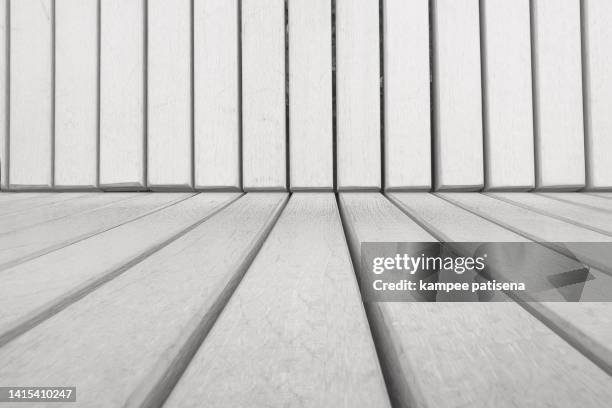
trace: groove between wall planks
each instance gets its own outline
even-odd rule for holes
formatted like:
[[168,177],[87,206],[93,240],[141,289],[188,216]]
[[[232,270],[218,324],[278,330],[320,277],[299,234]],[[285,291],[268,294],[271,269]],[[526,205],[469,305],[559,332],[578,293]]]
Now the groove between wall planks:
[[380,62],[379,31],[379,0],[336,0],[336,98],[337,120],[337,176],[338,190],[364,189],[377,190],[381,188],[380,115]]
[[[390,199],[410,216],[415,219],[425,228],[435,234],[437,238],[446,242],[455,242],[450,246],[461,255],[473,256],[480,242],[526,242],[530,240],[484,218],[463,209],[433,195],[427,194],[391,194]],[[612,333],[608,328],[612,322],[612,305],[605,303],[588,302],[580,303],[565,303],[565,298],[558,293],[559,302],[535,302],[519,293],[514,293],[515,298],[522,300],[521,306],[550,327],[608,373],[612,372]],[[538,284],[538,280],[548,278],[547,272],[558,271],[560,266],[574,260],[554,252],[542,249],[542,259],[526,259],[518,262],[509,270],[501,270],[489,272],[492,278],[510,281],[524,281],[527,285]],[[590,273],[594,279],[584,283],[582,293],[586,298],[589,292],[602,293],[610,290],[612,286],[612,278],[591,268]],[[545,299],[552,299],[549,293]],[[522,266],[518,268],[515,268],[523,262]],[[535,300],[539,300],[536,293]],[[552,261],[553,265],[547,264]]]
[[385,190],[410,189],[429,190],[431,186],[431,132],[430,89],[429,0],[406,1],[402,0],[384,0],[383,6],[384,52],[384,104]]
[[610,113],[612,105],[612,51],[610,47],[612,40],[612,2],[605,0],[582,0],[582,17],[584,88],[585,118],[585,125],[587,180],[586,186],[590,189],[607,189],[612,188],[612,162],[609,155],[612,150],[612,117]]
[[450,189],[477,190],[482,188],[484,182],[481,87],[481,71],[479,17],[479,0],[432,0],[433,25],[432,29],[434,54],[433,64],[434,142],[435,152],[434,169],[436,190]]
[[[572,407],[576,404],[593,407],[603,406],[610,395],[610,377],[539,321],[513,302],[487,304],[455,303],[372,302],[365,304],[394,406],[410,406],[433,407],[454,405],[489,406],[492,401],[502,401],[506,404],[520,406],[530,405],[534,401],[545,401],[556,406]],[[433,237],[381,196],[361,194],[340,194],[340,204],[354,265],[359,265],[360,242],[411,242],[436,241]],[[420,247],[397,248],[420,252]],[[459,381],[464,392],[457,393],[456,385]],[[465,333],[478,333],[476,341]],[[357,274],[368,273],[358,269]]]
[[580,0],[532,0],[532,49],[534,84],[536,167],[536,188],[577,190],[585,185],[584,134],[583,121],[580,14]]
[[55,133],[54,188],[97,188],[98,153],[98,0],[55,0],[55,121]]
[[10,11],[11,28],[10,39],[10,135],[10,188],[15,189],[44,189],[53,187],[53,21],[54,13],[52,0],[11,0]]
[[240,53],[239,0],[194,0],[194,154],[195,187],[199,189],[240,189],[240,93],[240,72],[239,61]]
[[0,190],[4,190],[8,189],[8,137],[9,125],[8,121],[9,117],[8,97],[9,91],[8,83],[9,61],[9,36],[9,0],[0,0]]
[[487,0],[481,2],[481,26],[484,133],[485,141],[485,186],[487,190],[508,189],[518,189],[527,190],[535,187],[534,160],[534,148],[532,90],[530,22],[530,0]]
[[242,0],[242,113],[243,127],[242,146],[243,186],[245,190],[269,189],[286,190],[286,157],[285,52],[285,29],[284,0]]
[[239,286],[203,344],[194,357],[164,406],[169,407],[230,406],[234,407],[306,405],[316,407],[389,407],[387,391],[380,369],[348,251],[335,200],[334,194],[295,193]]
[[193,196],[136,220],[101,233],[90,238],[2,272],[3,284],[1,288],[0,307],[4,312],[0,318],[0,344],[6,343],[94,290],[99,286],[111,280],[196,227],[239,197],[239,193],[212,193]]
[[[80,390],[79,403],[88,406],[99,404],[106,406],[160,406],[233,292],[284,206],[287,194],[246,195],[220,213],[66,309],[0,348],[1,381],[19,381],[27,376],[32,381],[52,378],[57,382],[73,384]],[[61,344],[62,358],[58,362],[48,350],[57,349]],[[83,334],[74,338],[75,331]],[[31,344],[40,345],[32,349]]]
[[129,189],[136,190],[145,188],[145,139],[146,127],[145,112],[146,106],[145,97],[146,93],[145,82],[146,61],[145,36],[146,32],[145,21],[146,0],[105,0],[101,2],[100,111],[100,187],[107,189]]
[[147,80],[148,84],[147,105],[147,154],[147,167],[148,187],[152,189],[161,188],[187,189],[192,187],[192,92],[191,69],[192,65],[191,48],[192,33],[191,20],[191,0],[148,0],[147,26],[148,40]]
[[331,0],[290,0],[288,4],[289,64],[289,98],[290,174],[291,190],[326,189],[333,190],[333,120],[332,97],[332,53]]

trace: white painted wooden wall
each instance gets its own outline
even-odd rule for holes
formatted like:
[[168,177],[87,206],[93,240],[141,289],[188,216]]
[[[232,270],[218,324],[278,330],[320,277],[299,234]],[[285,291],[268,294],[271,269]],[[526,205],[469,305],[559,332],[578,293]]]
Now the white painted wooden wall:
[[612,3],[607,0],[27,0],[0,0],[0,187],[4,190],[88,189],[121,190],[449,190],[612,189]]

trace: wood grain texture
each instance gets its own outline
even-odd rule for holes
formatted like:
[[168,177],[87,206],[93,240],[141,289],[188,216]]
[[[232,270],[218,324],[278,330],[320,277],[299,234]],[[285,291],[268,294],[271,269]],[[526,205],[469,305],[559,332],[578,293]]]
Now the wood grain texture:
[[336,95],[337,125],[337,189],[342,190],[361,189],[378,190],[381,186],[381,165],[380,140],[381,136],[380,107],[380,74],[379,13],[379,2],[375,0],[336,0]]
[[568,203],[572,203],[589,208],[611,212],[612,212],[612,202],[603,197],[600,197],[588,194],[571,192],[571,193],[564,192],[556,193],[550,192],[552,193],[539,193],[542,195],[557,200]]
[[597,209],[587,208],[574,204],[552,199],[538,194],[520,193],[492,193],[491,196],[529,209],[547,216],[553,217],[576,225],[588,228],[599,233],[612,236],[612,215],[606,212]]
[[[399,406],[435,407],[452,405],[487,406],[502,404],[522,406],[541,400],[557,406],[573,407],[577,404],[595,407],[602,405],[608,397],[611,379],[601,370],[544,325],[515,303],[474,304],[468,303],[405,303],[381,302],[366,304],[378,348],[388,375],[387,382],[393,402]],[[359,256],[360,243],[397,241],[412,242],[436,240],[402,212],[403,221],[382,216],[361,217],[360,213],[374,214],[391,203],[374,205],[375,198],[341,195],[340,203],[349,243],[354,255]],[[462,385],[461,392],[457,392],[456,385],[460,381]],[[399,209],[392,206],[387,212],[394,213]],[[566,375],[571,376],[571,380],[558,380]],[[465,333],[479,333],[474,338]]]
[[[528,242],[528,239],[483,218],[430,194],[391,194],[390,199],[438,238],[446,242],[457,242],[456,246],[450,243],[454,250],[472,257],[480,242]],[[552,327],[580,351],[607,371],[612,371],[612,331],[609,326],[612,321],[612,306],[606,303],[587,302],[581,303],[564,303],[564,298],[559,296],[559,302],[531,302],[526,309]],[[531,279],[547,279],[551,270],[550,264],[537,264],[538,258],[524,262],[518,259],[512,268],[513,276],[505,276],[506,280],[526,282]],[[600,290],[609,291],[612,286],[612,277],[591,268],[590,273],[595,278],[584,283],[583,294]],[[555,265],[561,265],[570,259],[551,251],[546,260],[557,260]],[[558,266],[553,266],[552,271],[558,272]],[[522,298],[521,293],[515,293],[518,298]],[[552,299],[549,294],[546,299]]]
[[11,2],[10,9],[10,121],[10,137],[10,189],[32,189],[51,188],[53,184],[53,51],[53,2],[49,0],[20,0]]
[[60,311],[97,287],[114,278],[156,251],[171,243],[239,197],[239,193],[214,193],[193,196],[139,219],[114,228],[90,238],[7,270],[0,272],[4,282],[0,290],[2,294],[0,302],[3,312],[0,322],[0,344],[20,334],[29,328]]
[[385,102],[384,106],[385,156],[385,188],[389,190],[410,189],[431,189],[431,132],[430,97],[429,0],[408,1],[396,0],[385,0],[383,4],[384,54],[384,92]]
[[536,186],[541,189],[551,188],[578,189],[585,185],[585,175],[581,51],[580,0],[532,0],[532,48],[534,83],[536,166]]
[[239,32],[240,34],[238,0],[194,0],[194,127],[195,187],[202,189],[240,189],[240,111]]
[[[0,219],[13,219],[14,215],[17,214],[26,212],[29,214],[36,209],[40,209],[44,211],[50,206],[61,203],[67,200],[75,199],[86,195],[86,193],[82,192],[80,193],[47,193],[24,200],[10,201],[4,203],[0,200]],[[7,231],[2,227],[0,222],[0,231],[5,232]]]
[[293,0],[288,2],[289,66],[289,96],[290,174],[290,185],[292,190],[332,190],[334,182],[333,178],[334,170],[332,86],[332,53],[331,0]]
[[[10,267],[80,241],[148,214],[189,196],[189,194],[172,194],[160,193],[158,194],[140,194],[129,200],[121,200],[115,203],[90,211],[59,219],[0,235],[0,270]],[[104,194],[98,199],[103,200]]]
[[147,84],[148,88],[147,99],[147,155],[147,169],[148,185],[151,189],[162,188],[190,188],[192,184],[192,89],[191,71],[192,63],[191,51],[192,47],[191,0],[177,0],[170,2],[163,0],[148,0],[147,25],[148,35]]
[[[79,195],[76,199],[62,200],[58,198],[71,194],[65,193],[45,193],[44,197],[38,197],[26,200],[21,200],[14,205],[6,206],[0,205],[0,209],[12,209],[20,212],[7,215],[0,216],[0,231],[6,233],[50,221],[75,215],[108,205],[108,204],[135,197],[132,193],[115,193],[111,194],[91,193],[84,195]],[[31,207],[31,205],[40,203],[43,198],[46,205],[37,207]],[[26,208],[25,212],[22,208]]]
[[432,30],[433,42],[433,82],[434,136],[435,158],[434,162],[435,186],[437,190],[451,189],[474,190],[480,189],[484,185],[481,85],[480,33],[479,28],[479,0],[432,0],[433,24]]
[[532,189],[535,185],[532,86],[530,20],[530,0],[509,1],[505,0],[488,0],[481,2],[481,33],[483,76],[483,115],[485,144],[485,186],[487,190],[502,189]]
[[54,137],[55,159],[54,163],[55,169],[54,188],[97,188],[98,168],[98,10],[98,0],[55,0],[55,130]]
[[286,152],[285,95],[285,21],[283,0],[242,0],[242,152],[243,186],[245,190],[269,189],[286,190]]
[[107,189],[141,189],[145,187],[145,58],[145,0],[105,0],[101,2],[100,121],[100,187]]
[[4,191],[0,193],[0,204],[13,201],[22,200],[27,200],[31,198],[36,197],[43,195],[43,193],[39,193],[17,192],[8,192]]
[[8,88],[9,56],[9,49],[8,45],[9,39],[9,0],[0,0],[0,190],[8,190],[8,137],[9,133],[8,120],[9,115],[8,98],[9,86]]
[[239,406],[292,406],[296,405],[346,407],[389,407],[388,398],[349,256],[334,196],[330,194],[296,193],[292,197],[274,229],[210,333],[166,402],[166,407]]
[[[197,349],[245,271],[283,207],[287,195],[272,193],[246,196],[215,216],[71,306],[15,339],[0,349],[1,381],[45,381],[50,384],[69,383],[79,388],[79,403],[84,406],[149,406],[164,399],[191,356]],[[62,349],[61,358],[50,350]]]
[[609,46],[612,41],[612,26],[610,22],[612,18],[612,2],[604,0],[588,0],[582,2],[582,24],[584,85],[586,158],[586,186],[590,189],[612,188],[612,161],[609,154],[612,149],[612,117],[609,113],[612,105],[612,52]]
[[584,245],[575,245],[571,243],[591,242],[612,242],[611,237],[589,229],[558,219],[541,214],[529,209],[512,204],[487,195],[475,194],[447,193],[439,196],[463,208],[478,214],[498,224],[530,239],[561,252],[576,257],[582,262],[612,275],[612,253],[601,247]]

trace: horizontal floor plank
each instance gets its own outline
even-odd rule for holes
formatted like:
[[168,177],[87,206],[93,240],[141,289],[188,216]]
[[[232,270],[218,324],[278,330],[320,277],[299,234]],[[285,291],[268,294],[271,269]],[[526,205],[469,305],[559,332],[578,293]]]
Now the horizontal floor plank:
[[[490,406],[502,402],[509,406],[529,406],[535,401],[544,401],[555,406],[602,406],[612,395],[612,381],[607,374],[517,304],[511,302],[486,304],[464,303],[388,303],[366,303],[369,316],[394,402],[399,406],[435,407],[440,406]],[[361,242],[413,241],[435,241],[434,237],[430,235],[405,214],[395,215],[392,223],[390,217],[362,217],[359,213],[371,213],[370,208],[378,208],[378,212],[393,214],[401,211],[389,203],[384,205],[382,196],[349,195],[341,194],[340,201],[349,241],[354,257],[359,257]]]
[[292,197],[274,229],[218,320],[164,406],[169,407],[192,407],[213,406],[244,407],[248,406],[377,407],[389,406],[388,397],[369,329],[345,240],[334,194],[296,193]]
[[18,384],[73,385],[77,387],[79,405],[84,406],[159,406],[172,385],[197,348],[240,279],[283,208],[287,195],[282,193],[254,193],[245,196],[191,231],[71,306],[0,348],[0,384]]
[[[22,213],[29,210],[51,205],[84,196],[87,193],[48,193],[22,200],[17,200],[5,202],[0,202],[0,217],[6,217],[18,213]],[[5,231],[1,226],[0,231]]]
[[605,198],[583,193],[546,193],[542,192],[541,195],[564,202],[576,204],[589,208],[611,212],[612,212],[612,201],[608,200]]

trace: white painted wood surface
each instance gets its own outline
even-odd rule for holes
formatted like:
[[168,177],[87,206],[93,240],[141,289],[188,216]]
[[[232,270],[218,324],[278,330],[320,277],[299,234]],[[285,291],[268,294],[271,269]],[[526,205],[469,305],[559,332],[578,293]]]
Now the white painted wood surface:
[[238,0],[194,0],[194,11],[194,159],[195,187],[199,189],[239,189],[241,184],[240,141],[240,106],[239,83],[240,79],[239,60],[239,15]]
[[[390,199],[438,238],[447,242],[458,242],[454,247],[459,253],[464,249],[466,256],[472,256],[480,242],[528,242],[528,239],[483,218],[430,194],[402,194],[391,194]],[[540,319],[544,318],[548,325],[554,325],[556,332],[561,334],[573,345],[580,350],[586,350],[590,359],[606,367],[608,371],[612,370],[612,331],[610,327],[612,320],[612,305],[605,303],[589,302],[564,304],[564,297],[559,297],[560,302],[531,302],[527,310]],[[590,273],[595,279],[584,282],[583,293],[602,289],[609,290],[612,284],[612,277],[591,268]],[[513,275],[506,278],[510,281],[519,281],[525,274],[546,277],[546,271],[550,270],[550,265],[542,264],[527,270],[512,269]],[[557,253],[558,265],[562,265],[568,259]],[[525,265],[530,266],[538,259],[528,261]],[[553,266],[552,270],[558,271],[558,266]],[[548,259],[555,259],[555,253],[550,254],[554,257]],[[515,265],[521,265],[519,260]],[[520,292],[517,296],[521,298]]]
[[336,90],[337,130],[337,182],[339,190],[363,189],[378,190],[381,186],[381,150],[380,92],[379,0],[336,0]]
[[497,189],[529,189],[535,187],[534,150],[531,56],[530,0],[486,0],[481,3],[481,33],[483,76],[483,110],[485,161],[485,187],[490,190]]
[[583,114],[580,8],[580,0],[532,0],[532,27],[535,119],[536,171],[537,188],[552,188],[579,189],[585,185],[584,135]]
[[436,189],[456,189],[473,190],[480,189],[484,183],[481,86],[481,70],[479,16],[479,0],[432,0],[433,23],[433,67],[434,143],[435,153],[434,168]]
[[[272,193],[246,196],[209,220],[71,306],[0,348],[1,382],[43,381],[74,384],[79,390],[79,404],[86,406],[151,406],[153,401],[163,400],[212,325],[251,261],[283,207],[287,195]],[[62,349],[60,360],[50,350]]]
[[9,57],[8,53],[9,17],[9,0],[0,0],[0,190],[6,190],[8,187],[8,180],[7,176],[8,170],[8,158],[7,154],[8,150],[8,95],[8,81]]
[[[47,193],[24,200],[9,201],[5,203],[0,201],[0,220],[5,219],[13,219],[15,214],[27,212],[29,215],[38,208],[45,212],[49,207],[59,203],[86,195],[86,193],[82,192],[80,193]],[[6,232],[1,223],[0,224],[0,231]]]
[[14,189],[49,188],[53,187],[53,37],[53,0],[19,0],[11,1],[10,10],[10,73],[10,153],[10,187]]
[[[59,219],[0,235],[0,270],[10,267],[80,241],[143,216],[180,200],[187,198],[189,194],[183,193],[179,194],[160,193],[156,194],[136,194],[133,199],[119,201],[94,210]],[[102,200],[108,195],[101,195],[98,199]]]
[[105,0],[101,2],[100,111],[100,187],[108,189],[119,188],[140,189],[145,186],[145,44],[145,0]]
[[272,232],[226,307],[165,404],[170,407],[232,406],[283,406],[306,405],[315,407],[389,407],[388,397],[346,244],[334,194],[296,193],[292,197]]
[[[24,200],[15,203],[11,206],[8,205],[4,206],[0,204],[3,216],[0,216],[0,230],[3,233],[14,231],[53,220],[71,216],[93,210],[109,204],[134,197],[133,193],[115,193],[104,196],[100,193],[88,193],[75,199],[71,199],[67,201],[60,201],[55,204],[51,204],[47,198],[45,201],[46,205],[42,207],[32,208],[8,215],[4,215],[6,207],[11,207],[15,210],[29,207],[32,203],[39,203],[46,196],[57,198],[58,193],[49,194],[45,192],[45,196]],[[60,193],[63,196],[69,193]]]
[[542,214],[584,227],[591,229],[599,233],[612,236],[612,215],[604,211],[582,207],[577,205],[556,200],[538,194],[522,193],[492,193],[491,196],[529,209]]
[[285,20],[283,0],[242,0],[242,155],[243,185],[245,190],[269,189],[286,190],[286,138],[285,69]]
[[[391,376],[387,380],[397,406],[412,406],[433,407],[453,405],[486,406],[500,402],[510,405],[525,406],[534,401],[545,401],[556,406],[572,407],[577,404],[595,407],[602,405],[608,397],[611,380],[604,372],[517,304],[511,302],[490,304],[450,303],[373,302],[366,304],[372,329],[375,334],[380,356],[388,365]],[[360,255],[360,243],[397,241],[404,242],[435,241],[435,239],[403,213],[392,218],[383,214],[400,212],[382,197],[340,194],[340,203],[346,225],[347,237],[354,255]],[[476,342],[465,333],[478,333]],[[462,392],[458,393],[455,386],[460,381],[462,385]]]
[[59,188],[97,188],[98,165],[98,0],[55,0],[55,134],[54,187]]
[[539,193],[542,195],[557,200],[568,203],[572,203],[589,208],[611,212],[612,212],[612,202],[603,197],[588,194],[571,192],[570,193],[564,192],[557,193],[553,192],[548,193]]
[[36,197],[43,195],[43,193],[38,193],[16,192],[4,192],[4,191],[0,193],[0,205],[3,203],[20,200],[27,200],[31,198]]
[[94,290],[98,286],[112,279],[125,271],[128,267],[136,264],[206,220],[240,196],[238,193],[212,193],[193,196],[144,217],[109,230],[95,236],[2,272],[3,282],[1,290],[0,302],[3,312],[0,318],[0,344],[21,333],[40,321],[46,319],[73,302],[77,301],[79,297]]
[[599,193],[593,192],[588,194],[600,197],[607,199],[612,199],[612,193]]
[[161,188],[190,188],[192,184],[192,79],[192,59],[191,54],[192,44],[191,5],[193,0],[148,0],[147,42],[148,46],[147,77],[148,90],[147,97],[147,154],[147,167],[148,187],[152,189]]
[[332,53],[331,0],[290,0],[288,4],[289,76],[290,184],[292,191],[317,189],[332,190],[334,182],[332,83]]
[[612,188],[612,161],[609,156],[612,151],[612,116],[610,112],[612,108],[612,51],[610,47],[612,40],[612,2],[605,0],[587,0],[582,2],[582,25],[584,85],[585,123],[587,187],[591,189]]
[[402,0],[385,0],[383,4],[384,56],[384,90],[385,186],[386,190],[409,189],[431,189],[431,126],[430,93],[429,0],[408,1]]

